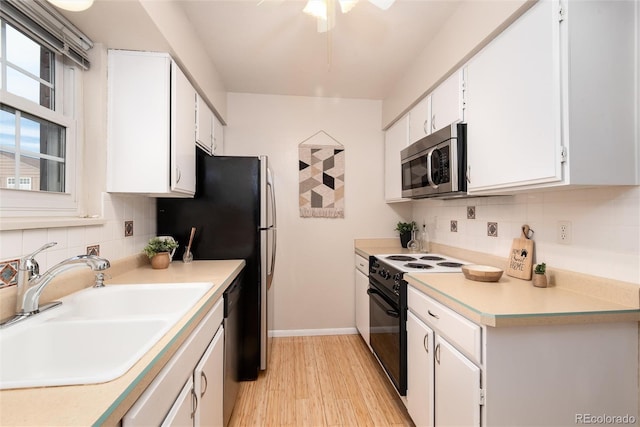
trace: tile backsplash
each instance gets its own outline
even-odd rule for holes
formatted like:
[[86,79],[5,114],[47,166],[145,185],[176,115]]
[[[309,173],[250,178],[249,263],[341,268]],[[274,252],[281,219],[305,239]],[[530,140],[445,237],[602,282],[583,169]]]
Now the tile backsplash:
[[[508,196],[485,197],[444,201],[440,200],[421,200],[413,202],[412,217],[419,224],[426,223],[431,240],[435,242],[506,257],[511,246],[512,239],[520,236],[522,224],[527,224],[534,230],[535,260],[558,268],[640,284],[640,186],[546,191]],[[560,242],[558,227],[567,222],[571,224],[571,238],[569,244]],[[487,228],[488,223],[496,223],[497,237],[490,237]],[[457,222],[456,233],[451,230],[452,220]],[[469,207],[474,207],[473,215],[469,215]]]
[[[102,193],[102,207],[103,217],[106,223],[102,225],[33,229],[2,231],[0,235],[0,264],[19,258],[35,250],[47,242],[56,241],[57,245],[39,254],[37,258],[41,272],[66,258],[87,253],[87,247],[99,245],[100,255],[112,261],[136,254],[141,252],[148,240],[155,235],[156,219],[155,207],[156,203],[155,199],[142,196],[119,195]],[[125,236],[125,221],[135,221],[135,230],[133,235]]]

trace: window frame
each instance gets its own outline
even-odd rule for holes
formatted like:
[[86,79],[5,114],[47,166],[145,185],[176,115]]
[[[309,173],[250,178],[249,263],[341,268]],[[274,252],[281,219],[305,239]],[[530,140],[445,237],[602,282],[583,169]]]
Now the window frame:
[[[48,121],[65,128],[65,192],[50,192],[35,190],[7,189],[0,189],[0,214],[6,218],[17,217],[79,216],[81,209],[80,191],[81,155],[81,143],[78,130],[81,129],[81,118],[79,113],[81,109],[77,107],[82,105],[81,93],[82,81],[82,70],[78,65],[54,51],[54,110],[42,106],[37,103],[8,92],[4,83],[0,89],[0,96],[3,104],[20,111]],[[4,57],[1,61],[2,72],[5,76],[7,66]],[[12,24],[2,20],[3,26]],[[34,40],[37,44],[49,48],[41,43]]]

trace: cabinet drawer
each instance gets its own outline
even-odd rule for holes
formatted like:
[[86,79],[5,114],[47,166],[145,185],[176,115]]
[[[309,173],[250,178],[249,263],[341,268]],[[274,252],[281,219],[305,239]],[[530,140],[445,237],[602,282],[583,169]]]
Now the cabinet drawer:
[[408,306],[411,312],[423,320],[438,333],[446,337],[450,341],[461,351],[477,363],[481,363],[481,327],[465,318],[459,314],[436,301],[411,286],[408,286]]
[[365,258],[361,256],[356,254],[355,257],[355,267],[360,271],[367,276],[369,275],[369,261]]

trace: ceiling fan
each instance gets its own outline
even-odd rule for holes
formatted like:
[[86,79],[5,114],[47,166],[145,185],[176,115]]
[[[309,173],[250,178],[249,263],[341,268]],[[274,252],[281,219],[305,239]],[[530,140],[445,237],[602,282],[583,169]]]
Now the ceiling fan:
[[[309,0],[302,12],[317,18],[318,32],[325,32],[331,30],[335,24],[335,17],[336,3],[338,3],[342,13],[348,13],[357,4],[359,0]],[[372,4],[383,10],[387,10],[396,0],[367,0]]]

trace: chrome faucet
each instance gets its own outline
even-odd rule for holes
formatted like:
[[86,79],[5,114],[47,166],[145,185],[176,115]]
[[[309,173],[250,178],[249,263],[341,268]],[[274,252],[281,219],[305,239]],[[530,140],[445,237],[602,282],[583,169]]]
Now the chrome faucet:
[[39,299],[42,292],[47,285],[59,274],[67,270],[78,267],[86,266],[90,268],[94,271],[102,271],[110,268],[110,262],[106,259],[93,255],[81,255],[72,257],[62,261],[52,267],[42,275],[39,274],[39,266],[35,258],[37,254],[57,244],[56,242],[51,242],[44,245],[32,253],[20,259],[18,271],[17,284],[17,292],[16,313],[15,317],[6,323],[13,323],[42,311],[43,307],[39,307]]

